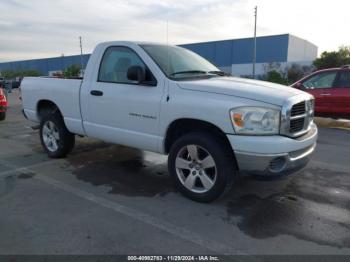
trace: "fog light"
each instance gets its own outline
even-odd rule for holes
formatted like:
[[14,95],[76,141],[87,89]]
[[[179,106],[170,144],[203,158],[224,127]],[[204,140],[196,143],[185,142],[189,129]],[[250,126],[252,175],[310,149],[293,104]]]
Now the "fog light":
[[269,166],[269,170],[272,172],[276,173],[280,172],[285,168],[287,161],[285,157],[277,157],[270,162]]

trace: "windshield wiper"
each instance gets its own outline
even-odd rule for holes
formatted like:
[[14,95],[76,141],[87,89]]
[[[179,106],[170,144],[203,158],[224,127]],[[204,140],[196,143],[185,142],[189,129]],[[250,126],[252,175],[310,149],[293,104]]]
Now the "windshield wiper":
[[181,71],[172,73],[171,76],[173,76],[179,74],[204,74],[208,73],[206,71],[196,70],[190,70],[186,71]]
[[227,73],[222,71],[210,71],[207,73],[211,74],[215,74],[221,76],[229,76],[231,75]]

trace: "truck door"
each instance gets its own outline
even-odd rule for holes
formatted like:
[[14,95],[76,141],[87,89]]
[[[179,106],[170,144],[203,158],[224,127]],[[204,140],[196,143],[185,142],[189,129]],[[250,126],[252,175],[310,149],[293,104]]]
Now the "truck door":
[[304,81],[303,81],[302,85],[304,90],[305,91],[311,94],[315,97],[315,111],[316,115],[332,115],[332,105],[333,85],[335,81],[337,75],[337,71],[327,71],[325,72],[321,72],[312,76]]
[[[156,151],[158,148],[159,137],[158,132],[159,122],[160,104],[164,90],[164,85],[156,80],[153,74],[135,51],[128,47],[122,46],[116,46],[107,48],[102,58],[99,68],[98,79],[90,84],[89,93],[87,94],[88,100],[88,116],[85,117],[84,122],[85,130],[88,136],[99,138],[114,143]],[[142,66],[146,71],[146,81],[140,84],[130,81],[127,77],[127,70],[134,65]]]

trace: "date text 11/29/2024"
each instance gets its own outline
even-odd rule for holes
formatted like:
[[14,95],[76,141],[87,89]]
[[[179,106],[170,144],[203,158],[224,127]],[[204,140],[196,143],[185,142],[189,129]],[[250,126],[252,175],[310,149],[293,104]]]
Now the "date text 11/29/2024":
[[127,259],[129,261],[220,261],[219,257],[215,256],[201,255],[197,256],[128,256]]

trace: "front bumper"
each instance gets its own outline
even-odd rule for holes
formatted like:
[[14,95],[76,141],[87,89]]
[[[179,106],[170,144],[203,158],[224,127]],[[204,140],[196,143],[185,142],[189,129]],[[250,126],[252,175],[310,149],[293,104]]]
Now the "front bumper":
[[289,174],[297,171],[305,167],[309,160],[309,157],[315,149],[318,132],[316,125],[313,125],[310,131],[303,136],[295,139],[282,136],[246,136],[228,135],[228,138],[234,151],[240,173],[245,173],[271,176],[276,175]]

